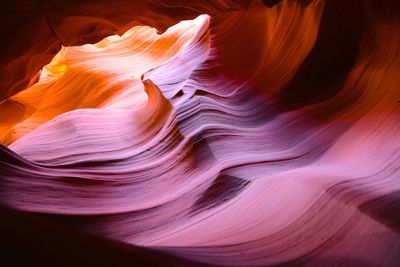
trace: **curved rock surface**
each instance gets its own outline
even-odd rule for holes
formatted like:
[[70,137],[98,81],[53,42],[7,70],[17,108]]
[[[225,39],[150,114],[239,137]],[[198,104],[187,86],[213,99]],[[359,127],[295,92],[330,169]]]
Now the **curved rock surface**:
[[[400,39],[400,8],[397,2],[327,0],[239,1],[97,1],[87,0],[78,2],[37,0],[6,4],[2,21],[10,23],[5,32],[11,37],[2,43],[0,66],[0,199],[6,259],[14,263],[24,260],[9,256],[16,250],[34,263],[84,266],[104,264],[152,266],[396,266],[400,260]],[[21,14],[23,20],[14,19]]]

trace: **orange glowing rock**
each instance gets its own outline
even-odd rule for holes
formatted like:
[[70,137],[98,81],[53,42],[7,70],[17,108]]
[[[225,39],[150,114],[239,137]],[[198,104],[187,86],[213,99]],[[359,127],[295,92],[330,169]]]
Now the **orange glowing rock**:
[[2,105],[3,114],[15,114],[15,116],[4,119],[0,124],[1,133],[0,138],[1,143],[8,145],[45,122],[63,113],[77,109],[86,108],[120,108],[144,105],[147,98],[142,86],[141,76],[171,58],[186,44],[193,38],[202,27],[207,27],[207,17],[203,16],[193,21],[184,21],[172,27],[161,35],[157,34],[156,30],[147,26],[136,26],[121,36],[111,36],[106,38],[98,43],[91,45],[63,47],[50,63],[43,68],[38,82],[26,90],[8,99]]

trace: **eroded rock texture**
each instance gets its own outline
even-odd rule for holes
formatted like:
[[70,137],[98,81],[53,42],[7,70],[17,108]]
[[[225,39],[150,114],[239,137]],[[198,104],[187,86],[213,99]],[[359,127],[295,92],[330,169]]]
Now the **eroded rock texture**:
[[38,0],[7,3],[1,11],[3,37],[0,54],[0,186],[2,253],[8,262],[18,264],[26,260],[39,265],[92,266],[107,265],[178,266],[398,266],[400,259],[400,11],[397,1],[316,0],[250,1],[184,1],[176,0],[56,1]]

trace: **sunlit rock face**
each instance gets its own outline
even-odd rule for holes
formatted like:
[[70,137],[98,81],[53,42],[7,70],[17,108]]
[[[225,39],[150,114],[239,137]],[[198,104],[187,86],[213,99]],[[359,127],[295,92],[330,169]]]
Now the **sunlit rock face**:
[[[2,20],[10,37],[2,42],[0,68],[0,197],[5,258],[12,263],[30,262],[43,265],[88,266],[110,265],[161,266],[397,266],[400,260],[400,10],[397,1],[342,1],[338,0],[228,1],[87,1],[78,3],[65,1],[46,1],[11,3],[6,6]],[[17,20],[16,14],[25,14],[25,20]],[[11,255],[16,252],[24,256],[18,259]]]

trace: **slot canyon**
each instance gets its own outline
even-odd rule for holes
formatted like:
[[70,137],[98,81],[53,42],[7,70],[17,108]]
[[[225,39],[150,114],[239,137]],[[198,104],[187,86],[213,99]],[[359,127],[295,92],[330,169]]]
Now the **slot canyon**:
[[0,86],[0,266],[237,266],[400,267],[400,1],[393,0],[114,0],[14,0],[1,3]]

